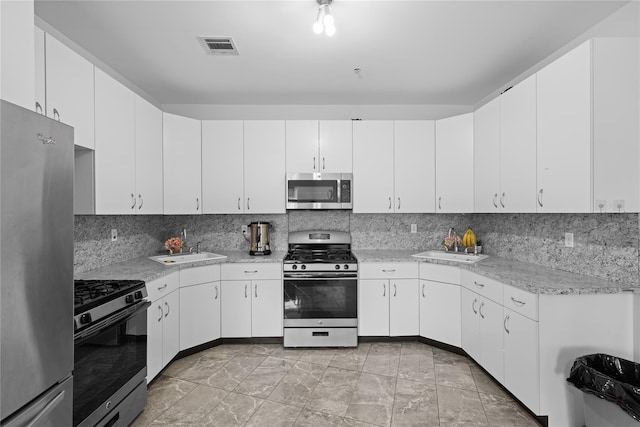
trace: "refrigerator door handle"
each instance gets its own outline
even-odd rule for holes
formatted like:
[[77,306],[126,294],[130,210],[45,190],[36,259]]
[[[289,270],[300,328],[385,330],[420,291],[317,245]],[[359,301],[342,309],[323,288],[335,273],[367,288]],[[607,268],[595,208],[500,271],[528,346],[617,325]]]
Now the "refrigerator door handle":
[[49,402],[46,405],[25,427],[37,427],[42,421],[46,420],[46,416],[57,406],[64,400],[65,390],[62,390]]

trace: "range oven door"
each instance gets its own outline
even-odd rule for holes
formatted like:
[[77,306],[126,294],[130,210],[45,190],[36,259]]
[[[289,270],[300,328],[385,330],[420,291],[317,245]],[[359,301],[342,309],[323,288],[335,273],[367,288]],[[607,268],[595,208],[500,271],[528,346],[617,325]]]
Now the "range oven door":
[[[98,322],[99,326],[87,334],[76,334],[74,342],[73,401],[73,426],[120,425],[129,425],[143,409],[146,402],[147,319],[146,310],[151,303],[144,301],[126,309],[115,316],[119,320]],[[136,405],[140,409],[132,409],[130,405]]]
[[326,273],[284,273],[284,327],[357,327],[357,273],[342,273],[338,274]]

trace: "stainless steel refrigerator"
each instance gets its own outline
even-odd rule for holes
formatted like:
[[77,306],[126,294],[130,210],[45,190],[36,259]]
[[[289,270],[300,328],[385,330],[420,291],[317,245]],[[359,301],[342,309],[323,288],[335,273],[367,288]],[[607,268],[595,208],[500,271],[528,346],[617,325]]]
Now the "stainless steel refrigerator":
[[1,247],[0,272],[0,409],[2,426],[42,426],[63,427],[72,426],[73,313],[73,161],[74,155],[73,128],[4,101],[0,101],[0,243]]

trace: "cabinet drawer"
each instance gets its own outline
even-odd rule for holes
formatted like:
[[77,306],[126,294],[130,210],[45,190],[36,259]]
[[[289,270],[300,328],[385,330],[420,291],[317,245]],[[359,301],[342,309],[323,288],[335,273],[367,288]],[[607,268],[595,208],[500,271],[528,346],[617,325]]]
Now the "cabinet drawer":
[[178,289],[180,280],[179,272],[177,271],[163,277],[146,283],[146,287],[148,295],[149,301],[154,301],[165,296]]
[[533,320],[538,320],[538,295],[508,285],[504,285],[504,306],[520,314]]
[[229,280],[278,279],[282,278],[282,263],[230,263],[221,265],[221,280]]
[[427,263],[419,263],[419,278],[421,279],[439,282],[448,283],[459,285],[460,283],[460,269],[456,267]]
[[503,291],[504,285],[500,282],[497,281],[466,270],[461,270],[461,282],[462,286],[485,297],[490,299],[502,305],[503,303]]
[[359,277],[363,279],[397,278],[418,278],[418,263],[361,263],[359,266]]
[[180,269],[180,287],[190,286],[193,285],[211,282],[220,280],[220,264],[210,265]]

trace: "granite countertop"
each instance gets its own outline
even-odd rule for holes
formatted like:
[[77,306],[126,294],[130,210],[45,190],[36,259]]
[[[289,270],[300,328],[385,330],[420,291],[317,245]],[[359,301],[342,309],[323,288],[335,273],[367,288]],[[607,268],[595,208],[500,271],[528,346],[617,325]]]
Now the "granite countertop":
[[356,250],[354,252],[359,262],[423,262],[454,266],[458,267],[533,293],[552,295],[585,294],[595,294],[629,292],[635,292],[640,293],[640,288],[631,285],[554,269],[537,265],[499,257],[491,256],[473,264],[465,264],[457,262],[419,258],[413,257],[413,254],[422,252],[422,250]]

